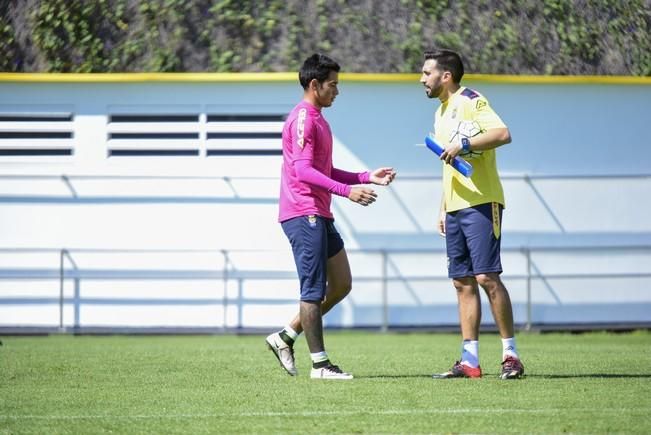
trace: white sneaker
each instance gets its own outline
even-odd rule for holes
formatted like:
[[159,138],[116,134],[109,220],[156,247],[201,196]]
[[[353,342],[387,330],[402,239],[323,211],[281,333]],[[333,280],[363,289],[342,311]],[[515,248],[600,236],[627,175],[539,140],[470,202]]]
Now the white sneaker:
[[343,372],[338,366],[334,365],[330,365],[318,369],[312,368],[310,377],[313,379],[327,379],[344,380],[348,380],[353,379],[353,375],[348,373]]
[[278,333],[273,333],[266,338],[267,347],[272,351],[279,361],[282,368],[291,376],[296,376],[297,372],[295,364],[293,347],[284,342]]

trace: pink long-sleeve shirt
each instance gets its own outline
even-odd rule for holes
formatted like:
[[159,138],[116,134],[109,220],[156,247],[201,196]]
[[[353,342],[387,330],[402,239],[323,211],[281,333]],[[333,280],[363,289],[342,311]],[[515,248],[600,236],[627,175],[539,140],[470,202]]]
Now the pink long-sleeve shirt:
[[369,172],[353,173],[334,168],[332,162],[332,134],[329,125],[318,108],[305,101],[301,101],[289,114],[284,125],[282,134],[283,152],[279,206],[279,221],[281,222],[298,216],[317,215],[327,218],[333,218],[330,208],[332,193],[346,197],[350,194],[351,185],[369,183]]

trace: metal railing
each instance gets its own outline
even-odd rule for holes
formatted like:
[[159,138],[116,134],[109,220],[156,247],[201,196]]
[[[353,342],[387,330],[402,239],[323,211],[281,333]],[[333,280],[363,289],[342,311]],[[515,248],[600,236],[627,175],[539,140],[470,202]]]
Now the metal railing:
[[[226,314],[229,306],[234,303],[238,309],[238,322],[236,329],[245,327],[241,321],[241,310],[249,301],[239,293],[236,299],[228,298],[229,283],[236,282],[239,289],[247,280],[292,280],[297,278],[292,264],[288,264],[286,270],[243,269],[236,267],[231,258],[233,253],[249,252],[253,253],[268,252],[272,254],[276,251],[250,250],[161,250],[67,249],[4,249],[1,253],[58,253],[59,259],[58,269],[50,268],[0,268],[0,280],[44,279],[49,280],[57,279],[59,284],[58,306],[59,312],[58,327],[61,332],[83,330],[80,320],[80,307],[85,301],[80,292],[82,280],[212,280],[221,284],[223,316],[221,330],[225,332],[229,330]],[[101,268],[82,268],[75,260],[75,255],[88,254],[141,254],[164,253],[182,255],[186,253],[218,254],[222,259],[222,263],[213,269],[177,269],[173,270],[150,268],[139,269]],[[389,270],[392,258],[401,255],[444,255],[444,250],[350,249],[348,253],[352,256],[360,254],[380,257],[380,269],[377,274],[355,275],[353,281],[378,283],[381,318],[378,328],[382,331],[388,331],[392,326],[390,318],[390,284],[395,282],[410,283],[429,281],[448,281],[447,277],[440,274],[405,274]],[[555,279],[586,279],[651,278],[651,270],[637,273],[611,272],[542,273],[532,259],[532,254],[545,252],[590,251],[595,248],[584,247],[554,248],[539,247],[504,248],[503,253],[520,253],[526,261],[525,274],[504,272],[503,280],[521,280],[525,282],[526,306],[526,319],[519,327],[529,331],[534,324],[532,287],[535,280],[547,281]],[[605,252],[618,250],[651,254],[651,246],[599,246],[600,250]],[[74,307],[74,318],[71,329],[67,328],[64,316],[65,307],[71,303]],[[72,298],[66,298],[65,285],[68,280],[73,280],[74,288]],[[256,299],[255,303],[278,303],[278,299],[270,300]],[[0,296],[0,304],[12,304],[12,299]],[[210,303],[218,302],[220,297],[215,297]],[[116,301],[117,305],[130,303]],[[41,302],[54,302],[49,299]],[[296,301],[287,299],[287,303]]]
[[[223,330],[227,329],[226,310],[234,302],[241,308],[247,301],[240,294],[236,300],[229,299],[227,291],[229,283],[255,280],[296,279],[294,265],[289,263],[284,271],[240,269],[231,262],[233,250],[210,250],[182,249],[162,250],[74,249],[70,248],[52,249],[21,249],[3,248],[0,252],[52,253],[58,256],[58,268],[51,265],[29,268],[0,266],[0,280],[21,279],[50,279],[59,281],[59,293],[57,303],[59,307],[59,328],[65,330],[64,308],[70,303],[65,294],[65,284],[70,280],[74,282],[73,302],[77,301],[73,327],[81,328],[78,305],[85,300],[81,294],[81,280],[141,279],[158,279],[217,280],[224,294],[221,302],[224,315],[222,320]],[[204,203],[223,202],[265,204],[275,203],[277,198],[238,188],[238,180],[264,182],[277,181],[278,177],[239,177],[200,175],[123,175],[46,174],[38,175],[0,174],[0,180],[50,180],[63,183],[65,188],[60,194],[0,194],[0,204],[29,203],[65,204],[74,203]],[[556,279],[603,279],[636,278],[645,279],[651,277],[651,266],[643,267],[635,273],[594,271],[570,273],[546,273],[537,268],[532,256],[542,252],[590,251],[597,249],[607,253],[617,250],[651,253],[651,234],[644,226],[641,233],[628,233],[624,231],[605,233],[611,239],[591,242],[591,246],[577,246],[577,241],[560,241],[570,234],[565,230],[562,220],[546,200],[534,182],[540,180],[632,180],[647,183],[651,180],[651,174],[593,175],[537,175],[503,174],[502,180],[521,180],[542,209],[557,226],[557,236],[551,246],[502,246],[502,253],[516,252],[523,256],[526,266],[522,273],[514,273],[507,268],[503,276],[505,280],[524,280],[526,296],[526,318],[522,324],[524,329],[530,329],[535,322],[532,290],[535,282]],[[166,252],[176,254],[187,252],[216,253],[220,259],[214,268],[194,269],[128,269],[110,266],[100,269],[80,267],[75,260],[78,254],[94,252],[110,254],[123,252],[138,253]],[[148,193],[132,197],[130,192],[117,192],[107,195],[80,194],[76,182],[94,180],[131,180],[135,181],[169,180],[222,181],[227,188],[220,194],[196,196],[190,190],[187,195],[152,195]],[[391,271],[393,256],[404,254],[444,255],[444,249],[347,249],[348,253],[380,256],[379,270],[368,276],[354,274],[354,281],[378,283],[381,311],[379,328],[385,331],[391,327],[390,310],[391,284],[396,282],[447,281],[446,275],[405,275]],[[428,235],[395,190],[390,187],[399,207],[405,214],[418,235]],[[439,183],[439,177],[428,175],[401,175],[400,180]],[[0,295],[0,306],[12,304],[12,299]],[[602,233],[593,233],[590,237],[604,239]],[[603,246],[614,240],[623,245]],[[346,213],[338,213],[344,221]]]

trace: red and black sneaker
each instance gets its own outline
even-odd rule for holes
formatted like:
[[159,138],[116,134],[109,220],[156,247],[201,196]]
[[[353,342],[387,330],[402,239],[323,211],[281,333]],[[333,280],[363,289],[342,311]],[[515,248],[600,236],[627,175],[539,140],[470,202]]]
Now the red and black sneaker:
[[462,378],[481,378],[482,374],[481,367],[474,368],[462,363],[458,360],[449,371],[444,373],[431,375],[435,379]]
[[519,359],[512,356],[507,356],[501,364],[502,368],[500,378],[503,379],[518,379],[524,376],[524,367],[522,363]]

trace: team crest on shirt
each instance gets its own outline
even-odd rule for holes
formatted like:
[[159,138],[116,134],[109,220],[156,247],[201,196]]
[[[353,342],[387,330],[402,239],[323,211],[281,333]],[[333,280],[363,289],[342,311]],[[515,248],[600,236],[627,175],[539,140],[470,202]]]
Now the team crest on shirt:
[[307,114],[307,110],[305,108],[301,108],[298,113],[297,126],[297,142],[301,149],[304,147],[304,138],[305,122]]

